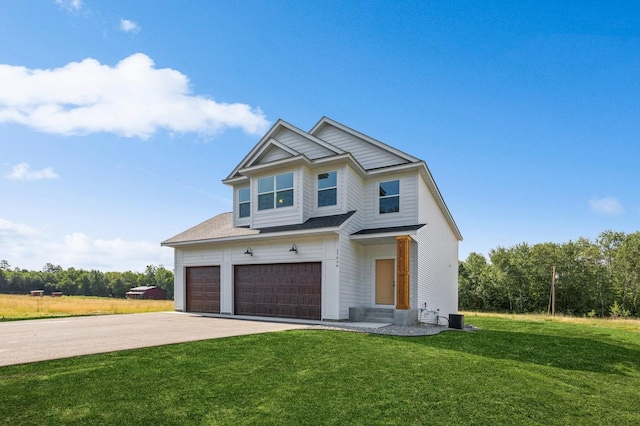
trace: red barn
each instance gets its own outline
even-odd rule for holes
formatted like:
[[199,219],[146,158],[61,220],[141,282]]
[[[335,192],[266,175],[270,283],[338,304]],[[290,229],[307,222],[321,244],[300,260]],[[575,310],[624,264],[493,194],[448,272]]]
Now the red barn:
[[126,297],[132,299],[166,300],[166,291],[156,286],[138,286],[140,287],[131,288],[131,290],[126,293]]

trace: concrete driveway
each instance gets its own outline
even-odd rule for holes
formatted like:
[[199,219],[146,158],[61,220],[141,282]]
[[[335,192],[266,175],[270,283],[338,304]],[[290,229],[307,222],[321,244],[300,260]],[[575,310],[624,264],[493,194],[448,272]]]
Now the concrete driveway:
[[0,322],[0,366],[10,365],[122,350],[241,335],[280,331],[309,327],[309,324],[297,324],[208,317],[186,313],[166,312],[155,313],[114,315]]

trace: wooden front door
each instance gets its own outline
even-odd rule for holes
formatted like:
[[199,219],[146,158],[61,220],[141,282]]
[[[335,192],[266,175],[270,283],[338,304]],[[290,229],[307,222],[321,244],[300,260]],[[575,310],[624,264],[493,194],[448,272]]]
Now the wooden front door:
[[395,282],[395,259],[377,259],[375,262],[375,303],[379,305],[393,305],[395,302],[394,292]]

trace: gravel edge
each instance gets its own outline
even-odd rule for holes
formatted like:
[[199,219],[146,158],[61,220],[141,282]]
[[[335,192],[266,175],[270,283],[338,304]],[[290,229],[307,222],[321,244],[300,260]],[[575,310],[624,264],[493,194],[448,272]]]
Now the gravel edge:
[[444,326],[440,326],[425,324],[407,326],[391,324],[383,327],[375,328],[351,326],[347,323],[336,323],[331,325],[322,325],[310,326],[309,329],[322,330],[334,330],[355,332],[384,335],[397,336],[424,336],[435,335],[445,331],[474,331],[478,329],[471,326],[465,326],[465,330],[453,329]]

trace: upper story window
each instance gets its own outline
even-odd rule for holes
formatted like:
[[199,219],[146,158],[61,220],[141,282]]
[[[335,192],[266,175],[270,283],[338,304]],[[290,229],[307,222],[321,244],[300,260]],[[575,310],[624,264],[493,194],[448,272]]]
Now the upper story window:
[[331,206],[335,206],[337,203],[337,171],[331,171],[329,172],[318,174],[317,185],[317,202],[318,207]]
[[238,191],[238,210],[240,218],[249,217],[250,215],[250,188],[240,188]]
[[283,207],[292,206],[293,204],[293,173],[286,173],[279,175],[266,177],[258,180],[258,210],[264,210]]
[[391,213],[400,211],[400,185],[399,180],[391,180],[393,181],[379,182],[379,214]]

